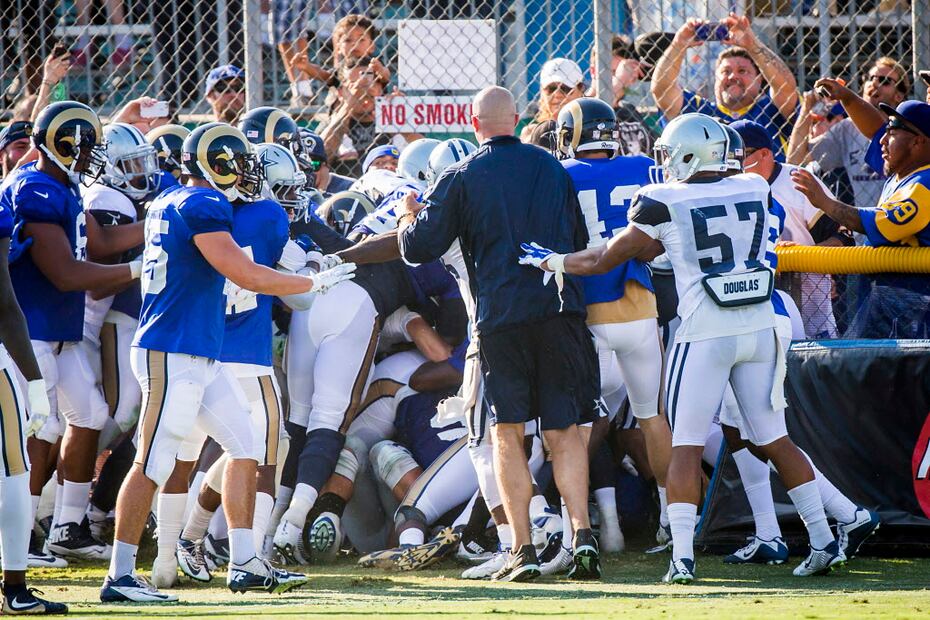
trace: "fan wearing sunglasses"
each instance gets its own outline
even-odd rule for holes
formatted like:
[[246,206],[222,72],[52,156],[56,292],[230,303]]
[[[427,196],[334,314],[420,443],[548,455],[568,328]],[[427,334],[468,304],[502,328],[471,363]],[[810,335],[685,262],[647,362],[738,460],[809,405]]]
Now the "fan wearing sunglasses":
[[556,119],[562,107],[571,101],[584,96],[585,85],[584,76],[578,64],[568,58],[553,58],[544,64],[540,74],[540,93],[538,103],[538,111],[530,123],[523,127],[520,136],[522,141],[529,142],[532,133],[537,124]]

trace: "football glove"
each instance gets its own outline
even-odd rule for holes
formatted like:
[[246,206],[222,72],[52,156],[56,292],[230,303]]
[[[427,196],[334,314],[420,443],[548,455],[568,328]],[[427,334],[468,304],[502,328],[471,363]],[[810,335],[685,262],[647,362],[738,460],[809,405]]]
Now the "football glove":
[[344,281],[353,279],[355,275],[356,263],[342,263],[330,269],[321,271],[312,276],[312,286],[310,290],[311,293],[324,293],[334,286]]
[[46,389],[46,384],[44,379],[36,379],[28,382],[29,417],[26,425],[25,432],[27,437],[31,437],[37,433],[44,427],[50,412],[50,405]]

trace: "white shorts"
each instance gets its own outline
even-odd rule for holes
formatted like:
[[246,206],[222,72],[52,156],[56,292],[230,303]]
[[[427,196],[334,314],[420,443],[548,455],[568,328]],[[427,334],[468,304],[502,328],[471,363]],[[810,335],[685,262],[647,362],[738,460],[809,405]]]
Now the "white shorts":
[[20,375],[5,348],[0,343],[0,442],[0,457],[2,457],[2,477],[10,477],[28,472],[30,467],[27,451],[24,430],[28,418],[26,410],[27,396],[20,382]]
[[272,367],[261,367],[245,364],[228,363],[224,364],[237,379],[249,404],[254,453],[253,454],[259,465],[278,465],[279,443],[284,432],[280,390]]
[[379,334],[378,313],[367,292],[353,282],[344,282],[317,298],[310,310],[292,313],[286,359],[290,408],[290,421],[311,430],[328,429],[345,433],[358,411],[369,382]]
[[[616,356],[622,380],[626,387],[632,413],[638,419],[646,419],[657,416],[662,377],[662,348],[656,319],[643,319],[627,322],[592,325],[588,327],[594,335],[601,362],[602,382],[605,374],[609,373],[609,360],[602,356],[603,351],[609,358],[609,352],[613,352]],[[608,362],[606,370],[604,361]]]
[[435,461],[426,468],[409,489],[401,505],[417,507],[425,516],[428,525],[432,525],[445,513],[468,500],[478,489],[478,482],[476,473],[467,449],[467,437],[462,437],[445,450]]
[[410,350],[390,355],[375,365],[373,374],[363,402],[355,419],[350,426],[347,435],[356,437],[364,443],[367,450],[380,441],[393,437],[395,431],[394,422],[396,415],[396,410],[400,400],[397,396],[400,391],[407,386],[413,373],[428,360],[417,350]]
[[[80,342],[49,342],[32,340],[33,349],[46,382],[52,412],[55,416],[54,421],[51,414],[47,423],[49,435],[56,427],[58,437],[63,433],[64,425],[59,418],[59,414],[67,423],[77,427],[101,431],[107,421],[108,409],[93,366],[88,356],[88,350],[93,348]],[[43,434],[40,438],[50,441],[54,441]],[[56,394],[53,400],[51,391]]]
[[141,387],[143,404],[136,437],[137,450],[135,463],[142,466],[144,474],[158,485],[162,485],[169,477],[175,466],[175,459],[191,460],[189,447],[195,444],[198,452],[204,436],[210,436],[219,443],[231,459],[255,459],[249,404],[237,380],[220,362],[192,355],[162,352],[133,347],[131,354],[132,367]]
[[141,393],[138,381],[133,373],[130,362],[131,344],[139,322],[124,314],[110,311],[100,332],[100,352],[102,368],[101,377],[103,393],[108,406],[109,414],[124,433],[133,427],[138,419],[141,401]]
[[690,342],[676,343],[669,354],[667,408],[673,435],[672,446],[702,446],[717,415],[728,384],[732,385],[740,416],[739,427],[745,431],[747,439],[755,445],[766,445],[787,434],[783,409],[776,411],[772,405],[772,390],[776,372],[777,345],[774,329],[769,328],[746,334]]

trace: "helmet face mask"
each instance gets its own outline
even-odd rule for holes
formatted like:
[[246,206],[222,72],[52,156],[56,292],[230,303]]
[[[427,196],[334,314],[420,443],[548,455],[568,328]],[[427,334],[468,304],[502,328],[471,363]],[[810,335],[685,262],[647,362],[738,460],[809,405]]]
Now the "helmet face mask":
[[198,128],[185,140],[182,155],[183,170],[192,177],[205,180],[215,189],[221,192],[230,200],[252,200],[260,195],[263,177],[262,172],[250,144],[240,130],[224,123],[209,123]]
[[159,167],[162,171],[171,173],[176,179],[180,179],[182,172],[182,158],[183,142],[192,132],[182,125],[169,124],[152,129],[146,135],[146,140],[155,148]]
[[557,149],[561,158],[573,158],[578,153],[589,151],[606,151],[613,157],[620,149],[620,133],[615,111],[606,103],[596,98],[584,97],[572,101],[564,106],[557,117],[556,126]]
[[135,200],[141,200],[154,191],[158,184],[159,166],[155,149],[134,126],[122,123],[112,123],[104,128],[107,161],[101,179],[105,184],[118,190]]
[[276,201],[287,211],[292,222],[304,218],[310,202],[310,193],[307,188],[307,181],[306,176],[300,168],[300,164],[289,149],[275,143],[266,143],[256,146],[256,160],[264,182],[263,194]]
[[74,101],[64,101],[51,104],[42,110],[36,120],[32,137],[32,144],[41,151],[46,158],[67,175],[71,183],[90,186],[101,174],[107,161],[105,151],[106,147],[100,122],[95,112],[85,105]]
[[729,169],[728,158],[730,139],[726,129],[714,119],[704,114],[691,113],[679,116],[667,125],[654,147],[656,167],[661,170],[664,182],[686,182],[696,174],[702,172],[724,173]]

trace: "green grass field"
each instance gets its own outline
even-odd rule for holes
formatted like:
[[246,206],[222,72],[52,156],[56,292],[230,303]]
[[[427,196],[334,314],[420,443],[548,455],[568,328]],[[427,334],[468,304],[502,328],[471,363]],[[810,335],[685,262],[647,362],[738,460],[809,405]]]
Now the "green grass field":
[[412,618],[432,616],[445,618],[520,616],[555,618],[623,618],[627,617],[684,618],[862,618],[930,618],[930,559],[856,559],[845,568],[826,577],[803,579],[793,577],[790,570],[801,558],[793,558],[787,566],[737,568],[723,565],[721,556],[698,556],[699,586],[669,586],[658,583],[669,558],[631,552],[605,561],[605,579],[597,584],[545,578],[531,584],[502,584],[459,580],[460,567],[448,560],[441,569],[412,573],[393,573],[359,569],[348,558],[334,565],[310,567],[311,582],[307,588],[279,596],[264,594],[234,595],[225,589],[225,572],[217,576],[213,584],[196,586],[185,580],[178,592],[181,602],[156,606],[100,605],[97,594],[106,569],[101,565],[76,565],[63,570],[43,569],[32,574],[32,585],[41,588],[51,599],[69,603],[72,615],[114,618],[167,617],[202,618],[235,617],[271,618],[330,618],[357,617]]

